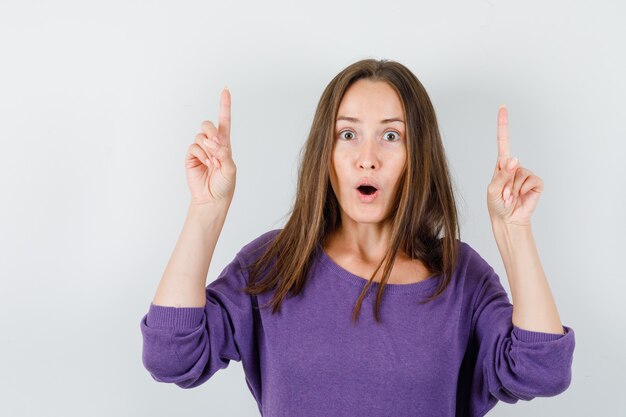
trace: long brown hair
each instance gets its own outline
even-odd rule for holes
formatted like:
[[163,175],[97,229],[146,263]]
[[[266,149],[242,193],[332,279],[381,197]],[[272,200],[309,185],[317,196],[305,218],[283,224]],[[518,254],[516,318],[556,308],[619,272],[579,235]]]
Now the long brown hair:
[[[429,270],[441,275],[442,279],[437,289],[424,303],[432,301],[445,290],[451,280],[456,263],[458,248],[455,239],[460,239],[457,212],[450,175],[434,109],[427,92],[414,74],[402,64],[389,60],[364,59],[348,66],[333,78],[324,91],[319,101],[308,138],[300,154],[300,164],[296,198],[286,225],[267,246],[263,254],[254,261],[248,284],[244,289],[251,296],[276,288],[271,304],[273,313],[278,311],[283,300],[288,293],[299,294],[304,285],[318,245],[340,226],[341,219],[339,203],[330,183],[331,155],[334,143],[337,112],[343,96],[352,83],[360,79],[386,82],[395,89],[403,104],[407,133],[407,159],[389,219],[392,223],[391,242],[385,256],[373,273],[357,301],[352,317],[353,323],[357,319],[362,301],[381,266],[385,263],[375,305],[375,320],[380,323],[379,310],[383,292],[399,249],[411,258],[422,261]],[[271,262],[272,268],[262,281],[255,283],[258,276]]]

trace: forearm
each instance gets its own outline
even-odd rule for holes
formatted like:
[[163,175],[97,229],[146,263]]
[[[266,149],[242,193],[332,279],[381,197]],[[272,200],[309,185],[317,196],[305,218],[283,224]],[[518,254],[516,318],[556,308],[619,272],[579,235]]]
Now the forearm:
[[563,329],[555,302],[551,293],[546,276],[543,270],[530,225],[526,226],[512,225],[496,222],[492,222],[492,227],[499,251],[503,260],[512,295],[513,313],[512,323],[520,328],[532,331],[563,334]]
[[206,278],[210,263],[229,208],[230,204],[212,205],[190,205],[187,214],[183,228],[160,282],[153,300],[154,305],[181,307],[204,307],[206,302]]

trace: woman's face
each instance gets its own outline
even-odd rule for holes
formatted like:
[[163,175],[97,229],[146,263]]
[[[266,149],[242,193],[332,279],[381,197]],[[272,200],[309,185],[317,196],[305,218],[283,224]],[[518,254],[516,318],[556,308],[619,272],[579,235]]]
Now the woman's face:
[[[330,181],[342,210],[342,221],[351,219],[359,223],[378,223],[386,218],[391,207],[406,161],[406,129],[401,100],[393,88],[385,82],[360,79],[350,86],[343,97],[338,110],[331,161]],[[364,182],[374,185],[377,189],[375,193],[369,196],[359,191],[358,186]],[[346,214],[350,219],[345,219]]]

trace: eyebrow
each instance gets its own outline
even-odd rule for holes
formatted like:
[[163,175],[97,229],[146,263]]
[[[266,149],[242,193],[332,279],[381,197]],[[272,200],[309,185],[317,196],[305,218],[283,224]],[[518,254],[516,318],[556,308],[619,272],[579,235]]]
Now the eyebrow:
[[[357,118],[345,116],[339,116],[336,121],[344,120],[356,123],[360,123],[362,121]],[[387,118],[389,119],[385,119],[381,120],[381,124],[385,123],[398,122],[405,123],[402,119],[398,118]]]

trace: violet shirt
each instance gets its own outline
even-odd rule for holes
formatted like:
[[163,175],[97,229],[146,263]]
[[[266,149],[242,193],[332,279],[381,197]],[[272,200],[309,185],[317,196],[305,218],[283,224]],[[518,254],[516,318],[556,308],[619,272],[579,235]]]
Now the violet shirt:
[[460,258],[449,286],[437,299],[424,305],[417,304],[433,291],[441,279],[439,274],[413,284],[386,284],[381,305],[381,324],[375,323],[374,308],[378,283],[373,283],[363,301],[356,325],[350,321],[354,306],[367,280],[351,273],[334,262],[319,245],[303,291],[296,298],[290,294],[284,299],[280,312],[255,308],[270,300],[274,290],[253,297],[239,290],[247,284],[248,272],[241,266],[252,262],[251,250],[275,237],[280,228],[261,235],[243,247],[215,280],[206,286],[206,307],[175,307],[150,305],[140,324],[143,341],[142,362],[154,380],[187,388],[198,387],[232,360],[242,362],[247,384],[263,417],[354,416],[414,416],[425,417],[484,416],[499,400],[508,403],[561,394],[569,387],[575,342],[573,329],[563,325],[564,334],[530,331],[512,325],[512,304],[492,267],[468,244],[459,240]]

